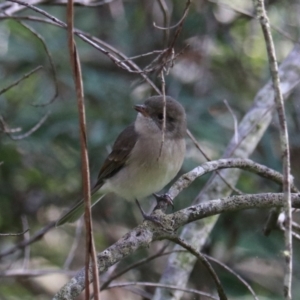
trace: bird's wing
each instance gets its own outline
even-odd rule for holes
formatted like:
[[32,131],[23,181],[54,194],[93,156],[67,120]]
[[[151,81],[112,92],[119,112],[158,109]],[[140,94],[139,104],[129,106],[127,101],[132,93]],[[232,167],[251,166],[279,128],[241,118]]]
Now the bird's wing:
[[117,138],[113,146],[112,152],[108,156],[104,162],[101,168],[99,173],[97,182],[92,190],[95,191],[102,186],[104,180],[109,178],[115,174],[123,167],[127,160],[131,152],[137,141],[138,135],[134,127],[134,124],[130,124],[127,128],[123,130]]
[[[118,172],[126,162],[131,152],[137,141],[138,135],[134,128],[134,123],[125,129],[117,138],[113,146],[112,152],[109,155],[104,162],[102,167],[99,173],[97,182],[90,193],[93,194],[102,186],[105,179],[109,178]],[[82,199],[69,211],[65,214],[57,221],[56,226],[59,226],[67,222],[73,222],[79,218],[83,214],[84,210],[84,203]],[[95,197],[95,195],[91,198],[92,206],[102,199],[103,195],[100,197]]]

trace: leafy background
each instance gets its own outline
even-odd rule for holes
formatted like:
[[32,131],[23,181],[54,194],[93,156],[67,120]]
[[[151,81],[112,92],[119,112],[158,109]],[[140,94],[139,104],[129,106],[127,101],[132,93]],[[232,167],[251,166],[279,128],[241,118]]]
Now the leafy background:
[[[48,112],[49,116],[41,127],[27,138],[15,141],[1,131],[0,165],[0,233],[22,232],[22,219],[27,218],[31,234],[60,216],[61,212],[81,197],[80,153],[76,99],[68,54],[66,31],[55,26],[34,22],[26,22],[44,38],[55,64],[59,93],[57,99],[45,106],[56,92],[48,58],[41,42],[28,30],[14,19],[0,22],[0,91],[37,66],[42,65],[42,69],[0,96],[0,112],[9,127],[22,130],[12,135],[16,136],[29,130]],[[226,1],[230,8],[208,1],[194,1],[175,46],[177,52],[190,45],[178,59],[166,80],[167,93],[179,100],[185,107],[188,117],[188,127],[211,159],[219,158],[233,133],[233,119],[223,101],[227,100],[239,121],[248,110],[256,93],[270,77],[264,42],[259,24],[254,18],[238,13],[235,8],[253,13],[252,1]],[[89,150],[92,182],[96,179],[100,167],[118,133],[134,120],[136,113],[131,107],[153,93],[138,74],[129,73],[119,68],[100,52],[78,39],[78,44],[82,66],[85,92]],[[250,210],[236,213],[222,214],[203,251],[225,263],[247,279],[261,299],[282,299],[283,251],[284,244],[282,232],[274,232],[267,238],[261,233],[269,211]],[[130,57],[164,48],[164,32],[153,27],[153,22],[163,27],[163,16],[156,1],[117,1],[98,7],[75,7],[75,26],[98,37]],[[143,220],[136,206],[110,194],[93,209],[96,245],[99,252],[104,249]],[[77,224],[71,224],[51,231],[30,247],[29,269],[62,269],[74,239]],[[291,50],[299,35],[299,21],[300,5],[297,0],[286,2],[272,0],[267,3],[278,60],[282,61]],[[67,272],[38,277],[2,277],[0,281],[0,299],[49,299],[68,278]],[[292,172],[299,185],[300,125],[299,87],[293,92],[286,104],[292,156]],[[277,119],[274,115],[274,120],[251,158],[279,171],[282,169]],[[121,276],[122,281],[158,281],[166,260],[162,258]],[[280,187],[246,172],[240,179],[237,187],[246,193],[280,191]],[[216,266],[230,299],[250,299],[249,292],[230,274]],[[200,264],[196,264],[189,283],[189,287],[211,292],[214,287],[206,271]],[[207,180],[207,176],[198,180],[175,200],[175,210],[189,205]],[[187,172],[205,160],[188,138],[187,154],[181,173]],[[24,252],[20,251],[1,259],[0,266],[2,271],[22,268]],[[167,1],[172,24],[178,23],[185,8],[185,1]],[[114,289],[103,293],[103,299],[145,299],[124,289]],[[165,242],[157,242],[148,249],[141,250],[120,264],[118,268],[154,253],[163,246]],[[77,270],[84,265],[84,237],[82,232],[70,269]],[[295,241],[293,295],[299,295],[299,241]],[[38,6],[61,20],[66,20],[66,7],[47,4]],[[24,237],[0,237],[0,251],[6,250]],[[135,59],[138,65],[145,68],[154,56]],[[15,15],[38,15],[26,9]],[[143,207],[150,208],[152,202],[147,199],[142,202]],[[185,294],[183,299],[201,299],[194,295]],[[151,77],[159,87],[160,81],[154,73]],[[154,288],[144,288],[151,294]]]

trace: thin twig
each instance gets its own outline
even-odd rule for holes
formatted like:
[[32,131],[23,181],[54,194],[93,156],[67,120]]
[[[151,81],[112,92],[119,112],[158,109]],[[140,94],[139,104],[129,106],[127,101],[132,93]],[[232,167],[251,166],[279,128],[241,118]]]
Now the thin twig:
[[300,235],[294,232],[292,232],[292,234],[293,238],[298,239],[296,240],[300,241]]
[[226,107],[230,113],[233,119],[234,123],[234,136],[236,144],[238,144],[239,137],[238,134],[238,121],[236,116],[230,106],[227,100],[225,98],[223,101]]
[[[115,0],[106,0],[91,2],[90,3],[84,0],[82,1],[75,0],[74,2],[74,6],[85,7],[97,7],[102,6],[106,4],[108,4],[114,1]],[[54,6],[59,5],[63,5],[64,7],[67,3],[67,0],[63,1],[59,0],[54,0],[56,1],[42,2],[41,1],[41,5]]]
[[43,68],[43,66],[39,66],[35,68],[29,72],[25,74],[20,78],[5,88],[0,91],[0,95],[6,92],[13,87],[17,85],[22,81],[25,79],[26,79],[32,75],[32,74],[36,72],[42,68]]
[[86,256],[85,281],[86,285],[85,298],[89,299],[90,295],[89,286],[89,273],[90,257],[91,255],[93,282],[94,296],[96,300],[100,300],[100,295],[99,276],[97,268],[97,261],[96,252],[93,235],[93,230],[91,218],[91,192],[89,164],[87,145],[86,120],[84,99],[84,95],[82,77],[80,59],[77,50],[73,32],[74,24],[73,0],[69,0],[67,7],[68,43],[71,63],[73,72],[73,76],[76,89],[77,101],[79,116],[80,135],[81,155],[82,165],[81,172],[82,170],[83,192],[84,196],[85,210],[86,240]]
[[13,140],[20,140],[26,138],[32,134],[42,126],[42,125],[47,119],[50,114],[49,110],[38,122],[38,123],[29,130],[23,134],[19,135],[16,136],[11,134],[11,130],[7,125],[5,121],[1,115],[0,116],[0,124],[2,127],[4,132]]
[[[211,161],[211,160],[206,154],[196,139],[190,131],[191,130],[187,129],[187,133],[189,137],[193,142],[196,147],[205,158],[207,161]],[[223,182],[233,191],[238,194],[242,195],[244,193],[242,192],[227,181],[219,171],[216,171],[216,172]]]
[[[18,233],[0,233],[0,236],[10,237],[11,236],[20,236],[24,234],[29,231],[29,228],[28,228],[22,232]],[[0,257],[1,259],[2,255],[0,255]]]
[[278,71],[278,67],[273,39],[271,33],[268,16],[265,9],[264,0],[254,0],[254,4],[256,9],[256,15],[260,22],[265,40],[269,62],[270,71],[275,95],[275,100],[279,121],[279,128],[283,165],[283,174],[284,178],[283,187],[283,192],[285,196],[286,204],[284,208],[286,216],[285,245],[285,265],[284,288],[284,296],[286,300],[292,299],[291,288],[292,290],[292,271],[293,267],[292,262],[293,258],[292,239],[292,220],[291,197],[291,193],[290,158],[289,139],[283,98],[280,87],[280,80]]
[[57,79],[55,66],[53,61],[52,56],[43,37],[31,27],[26,24],[25,25],[22,21],[16,20],[18,23],[28,30],[41,42],[44,49],[48,58],[50,64],[52,76],[53,78],[55,90],[53,95],[48,102],[40,104],[34,104],[34,106],[45,106],[50,104],[53,102],[54,102],[58,95],[58,83]]
[[214,262],[222,267],[227,271],[236,277],[249,291],[253,296],[255,300],[259,300],[257,296],[251,286],[238,274],[233,270],[226,265],[221,262],[218,260],[206,254],[204,254],[205,257]]
[[176,31],[175,32],[174,37],[172,41],[169,46],[169,48],[174,48],[175,43],[178,37],[181,32],[184,22],[188,14],[189,9],[191,4],[191,0],[187,0],[187,1],[183,16],[176,27],[177,27]]
[[[43,228],[38,231],[32,236],[31,236],[30,240],[24,240],[20,242],[12,247],[0,253],[0,259],[8,255],[12,254],[18,250],[21,249],[25,248],[26,246],[31,244],[41,239],[48,231],[54,227],[55,227],[56,221],[55,221],[48,224]],[[20,234],[11,234],[14,235],[20,235]],[[22,236],[23,233],[21,233]]]
[[111,276],[108,280],[103,283],[100,290],[105,290],[110,283],[114,280],[131,270],[139,267],[159,257],[163,256],[168,255],[175,252],[183,252],[187,250],[182,250],[174,251],[174,250],[166,252],[162,252],[165,250],[165,247],[164,247],[157,252],[159,253],[157,253],[130,265],[127,267],[121,270],[115,274]]
[[[170,19],[170,13],[166,2],[164,1],[166,0],[158,0],[158,3],[160,7],[164,17],[164,26],[165,28],[169,27]],[[166,46],[168,43],[169,38],[170,30],[165,30],[164,33],[164,45]],[[154,25],[156,27],[154,22],[153,26]]]
[[126,59],[120,61],[127,61],[137,59],[143,57],[150,56],[148,55],[160,54],[166,51],[166,49],[164,50],[154,50],[147,53],[145,53],[138,55],[126,58]]
[[299,230],[300,230],[300,225],[298,223],[294,222],[292,222],[292,225],[294,229]]
[[165,83],[164,74],[162,70],[161,73],[161,79],[162,87],[163,105],[163,118],[162,131],[161,144],[159,154],[158,160],[161,157],[164,144],[165,140],[166,122],[166,102],[165,87]]
[[166,244],[160,249],[159,250],[156,254],[152,255],[151,256],[141,260],[128,266],[122,270],[119,271],[108,278],[102,285],[100,289],[101,291],[107,288],[108,286],[112,281],[126,273],[132,269],[135,269],[140,266],[154,259],[163,253],[166,248],[168,245]]
[[[248,17],[252,19],[253,18],[255,18],[255,15],[247,11],[240,8],[234,7],[233,6],[221,1],[217,0],[207,0],[210,2],[215,4],[219,6],[222,6],[237,13]],[[270,27],[279,33],[286,38],[290,40],[294,43],[299,43],[299,41],[297,38],[293,38],[290,34],[284,31],[280,28],[275,25],[271,25],[270,23]]]
[[[286,229],[283,222],[278,222],[278,226],[281,231],[285,232],[286,230]],[[300,235],[295,232],[292,232],[292,237],[300,241]]]
[[[27,245],[24,249],[23,270],[24,268],[24,270],[29,268],[30,256],[30,245]],[[26,216],[24,215],[23,214],[21,218],[22,220],[22,224],[24,232],[24,241],[30,239],[30,234],[29,230],[26,231],[29,227],[28,221]]]
[[174,236],[175,237],[169,237],[168,239],[181,246],[187,250],[192,254],[205,266],[212,277],[216,285],[218,293],[220,300],[228,300],[228,299],[220,281],[220,280],[211,265],[203,254],[198,251],[192,246],[188,244],[184,241],[178,237]]
[[77,272],[73,271],[64,270],[56,269],[41,269],[33,270],[25,269],[27,270],[21,269],[14,269],[16,270],[12,270],[0,271],[0,277],[4,277],[7,278],[11,277],[18,278],[22,278],[35,277],[55,274],[56,273],[61,274],[65,274],[71,276],[72,276]]
[[214,300],[218,300],[219,299],[210,294],[193,289],[181,288],[178,287],[173,285],[168,285],[156,283],[144,282],[125,282],[123,283],[116,283],[112,284],[107,288],[109,289],[113,288],[117,288],[129,286],[133,285],[146,286],[160,288],[164,288],[172,290],[178,290],[203,296],[207,297]]
[[154,21],[153,25],[154,27],[161,30],[168,31],[171,29],[174,29],[182,25],[184,21],[187,16],[191,2],[192,1],[187,1],[187,2],[182,18],[174,25],[170,26],[166,26],[166,25],[163,27],[156,25]]
[[64,264],[63,269],[67,270],[69,267],[75,255],[75,252],[79,244],[79,242],[83,227],[83,220],[84,219],[80,218],[77,223],[76,228],[76,230],[74,240],[70,250]]
[[[145,72],[140,69],[133,61],[129,60],[128,62],[129,66],[113,55],[110,51],[111,51],[117,55],[122,59],[128,58],[122,53],[118,51],[110,45],[91,35],[80,30],[76,29],[77,30],[72,31],[83,40],[89,44],[109,57],[115,64],[129,72],[140,74],[152,87],[158,94],[162,94],[161,93],[154,83],[149,79]],[[39,8],[35,7],[35,6],[21,0],[6,0],[8,1],[22,5],[29,8],[38,13],[50,19],[54,23],[48,22],[51,24],[59,26],[66,29],[68,25],[54,16]],[[31,20],[40,21],[42,20],[34,18]],[[133,67],[133,69],[130,68]]]

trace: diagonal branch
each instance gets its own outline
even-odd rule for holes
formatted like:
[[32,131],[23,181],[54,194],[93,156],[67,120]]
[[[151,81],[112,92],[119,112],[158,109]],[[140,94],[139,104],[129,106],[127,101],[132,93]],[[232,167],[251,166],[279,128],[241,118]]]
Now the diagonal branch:
[[[102,252],[97,255],[98,259],[98,271],[101,273],[105,272],[109,267],[121,260],[137,251],[138,249],[148,247],[154,241],[174,238],[174,233],[181,227],[191,222],[225,212],[230,212],[253,208],[259,208],[284,207],[284,194],[267,193],[261,194],[237,196],[213,200],[207,202],[183,209],[170,215],[165,215],[159,208],[152,213],[155,217],[159,218],[164,227],[158,226],[152,222],[146,221],[126,234],[114,244]],[[73,299],[81,293],[85,287],[85,268],[83,268],[67,283],[61,289],[53,298],[53,300],[69,300]],[[293,207],[300,208],[300,193],[291,195]],[[93,280],[89,277],[89,283]]]

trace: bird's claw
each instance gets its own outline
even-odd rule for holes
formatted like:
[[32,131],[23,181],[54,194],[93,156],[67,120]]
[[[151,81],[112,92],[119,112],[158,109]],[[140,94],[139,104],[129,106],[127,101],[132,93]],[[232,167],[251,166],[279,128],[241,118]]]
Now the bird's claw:
[[163,227],[163,225],[160,221],[156,216],[146,214],[142,208],[138,200],[137,199],[135,200],[138,207],[145,221],[146,220],[150,221],[158,225]]
[[153,196],[156,198],[157,202],[161,201],[165,202],[169,205],[172,206],[172,210],[174,210],[174,206],[173,201],[170,195],[167,193],[160,195],[159,195],[155,193],[153,193]]

